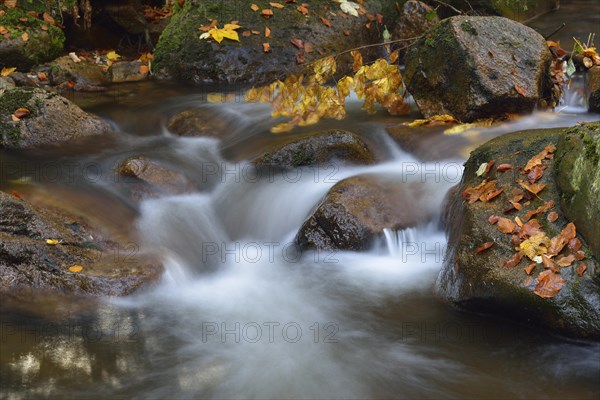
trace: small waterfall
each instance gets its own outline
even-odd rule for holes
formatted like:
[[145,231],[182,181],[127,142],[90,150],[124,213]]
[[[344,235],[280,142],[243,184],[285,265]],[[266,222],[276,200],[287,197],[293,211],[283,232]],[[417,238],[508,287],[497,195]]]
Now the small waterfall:
[[393,230],[386,227],[383,231],[385,238],[385,242],[390,255],[393,257],[399,257],[402,253],[406,246],[416,243],[417,239],[417,227],[410,227],[400,230]]

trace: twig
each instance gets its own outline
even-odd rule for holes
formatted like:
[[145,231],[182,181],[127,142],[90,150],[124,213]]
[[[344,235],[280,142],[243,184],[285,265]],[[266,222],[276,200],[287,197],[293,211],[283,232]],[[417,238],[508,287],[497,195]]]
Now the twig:
[[[438,3],[451,9],[457,13],[462,15],[464,12],[445,2],[437,0],[432,0],[434,1],[437,3]],[[473,10],[472,6],[471,9]],[[470,7],[470,4],[469,5]]]
[[554,35],[564,28],[566,25],[566,23],[564,21],[556,30],[544,37],[545,40],[547,40]]

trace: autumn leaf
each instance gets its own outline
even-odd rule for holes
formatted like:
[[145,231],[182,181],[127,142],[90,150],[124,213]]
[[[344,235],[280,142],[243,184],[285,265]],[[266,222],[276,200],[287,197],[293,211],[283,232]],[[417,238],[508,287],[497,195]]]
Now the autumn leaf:
[[548,248],[550,245],[550,239],[542,232],[540,232],[526,240],[520,244],[519,248],[529,259],[533,260],[536,256],[540,256],[548,253]]
[[298,11],[304,15],[307,15],[309,12],[308,8],[302,5],[297,7],[297,11]]
[[520,263],[521,260],[524,254],[520,252],[516,252],[512,257],[505,261],[501,262],[501,267],[509,268],[513,268]]
[[223,28],[219,28],[216,26],[210,29],[206,32],[200,35],[200,39],[204,39],[213,38],[216,42],[220,44],[225,38],[235,41],[239,41],[239,34],[235,31],[241,27],[236,24],[225,24]]
[[476,253],[480,253],[485,251],[489,249],[493,246],[494,242],[487,242],[485,243],[476,249]]
[[495,215],[490,215],[489,219],[488,217],[488,222],[492,225],[496,224],[499,220],[499,217]]
[[531,275],[532,271],[535,269],[536,265],[536,263],[535,262],[531,262],[526,268],[523,268],[527,275]]
[[262,44],[263,48],[263,52],[267,53],[271,51],[270,44],[268,43],[264,43]]
[[255,12],[259,10],[259,6],[258,6],[255,4],[251,4],[251,7],[250,5],[251,10]]
[[335,73],[337,66],[336,62],[334,57],[330,56],[317,61],[313,65],[313,70],[315,75],[315,79],[320,83],[324,83]]
[[70,267],[68,269],[70,272],[77,273],[81,272],[83,269],[83,267],[79,265],[74,265]]
[[556,260],[556,265],[560,267],[567,267],[571,265],[575,260],[575,256],[571,254],[570,255],[561,257],[560,258]]
[[496,170],[499,172],[504,172],[510,170],[514,169],[513,168],[512,164],[501,164],[497,166]]
[[275,8],[280,9],[284,8],[285,6],[280,3],[272,2],[271,2],[268,4]]
[[558,213],[557,213],[553,211],[548,214],[547,219],[550,222],[555,222],[558,218]]
[[497,180],[488,181],[486,180],[480,184],[476,186],[472,187],[467,187],[462,193],[462,197],[467,200],[469,204],[473,204],[477,201],[486,202],[492,199],[501,193],[502,193],[503,189],[496,189]]
[[542,226],[540,222],[536,219],[533,219],[522,225],[519,232],[519,237],[523,239],[525,239],[529,237],[534,236],[542,232]]
[[577,267],[576,272],[580,278],[584,274],[587,268],[586,264],[582,263]]
[[11,73],[15,72],[17,68],[16,67],[12,67],[8,68],[4,66],[0,72],[0,76],[5,77],[9,76]]
[[518,94],[519,94],[524,97],[526,97],[526,91],[518,85],[516,84],[515,83],[514,87]]
[[538,276],[538,282],[534,290],[535,294],[543,298],[550,298],[555,297],[564,285],[565,281],[560,275],[550,270],[546,270],[541,272]]
[[542,177],[544,172],[544,167],[540,165],[536,165],[536,166],[532,168],[529,172],[527,176],[530,183],[534,183]]
[[55,239],[46,239],[46,244],[49,245],[56,245],[60,243],[60,241]]
[[577,238],[576,237],[569,240],[567,247],[568,246],[569,251],[572,251],[570,252],[575,253],[580,250],[582,246],[581,241]]
[[526,172],[530,171],[533,168],[538,165],[542,165],[542,160],[548,158],[552,158],[551,154],[557,149],[554,145],[548,145],[539,153],[535,156],[530,159],[523,170]]
[[49,14],[46,12],[44,12],[42,18],[43,16],[43,21],[47,23],[52,25],[56,25],[55,19]]
[[536,215],[547,211],[551,209],[555,206],[555,202],[552,200],[548,201],[550,202],[545,202],[544,204],[533,210],[528,211],[523,217],[523,220],[527,221]]
[[499,218],[497,224],[498,230],[502,233],[508,234],[513,233],[516,229],[516,224],[511,220],[507,218]]
[[300,38],[292,37],[294,38],[290,39],[290,43],[299,49],[304,49],[304,44],[303,40],[299,39]]
[[141,65],[139,68],[139,73],[143,75],[147,75],[149,72],[150,71],[148,66],[146,65]]
[[27,42],[29,40],[29,36],[27,32],[25,32],[21,35],[21,39],[25,42]]
[[327,19],[323,17],[320,17],[321,21],[325,26],[330,27],[331,27],[331,22]]
[[18,118],[21,119],[25,117],[30,114],[30,110],[29,110],[26,108],[20,107],[22,108],[18,108],[13,114],[14,115]]
[[261,15],[265,18],[267,19],[274,15],[272,10],[270,9],[264,9],[261,11]]
[[122,57],[114,51],[110,51],[106,54],[106,58],[111,61],[115,61]]
[[358,17],[358,10],[360,7],[360,5],[354,2],[345,0],[334,0],[339,3],[340,3],[340,7],[341,9],[344,13],[349,14],[353,16]]

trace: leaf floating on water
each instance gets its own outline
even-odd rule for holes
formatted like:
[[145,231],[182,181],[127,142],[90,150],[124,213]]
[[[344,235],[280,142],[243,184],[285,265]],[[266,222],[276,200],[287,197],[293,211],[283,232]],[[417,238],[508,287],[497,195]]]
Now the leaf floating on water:
[[53,239],[46,239],[46,244],[49,245],[57,245],[61,242],[59,240]]
[[494,242],[487,242],[485,243],[476,249],[476,253],[480,253],[485,251],[491,248],[494,244]]
[[70,267],[68,269],[70,272],[77,273],[81,272],[83,269],[83,267],[79,265],[74,265]]
[[538,276],[538,282],[533,292],[540,297],[545,298],[550,298],[555,297],[564,285],[565,281],[560,274],[555,273],[550,270],[546,270],[541,272]]

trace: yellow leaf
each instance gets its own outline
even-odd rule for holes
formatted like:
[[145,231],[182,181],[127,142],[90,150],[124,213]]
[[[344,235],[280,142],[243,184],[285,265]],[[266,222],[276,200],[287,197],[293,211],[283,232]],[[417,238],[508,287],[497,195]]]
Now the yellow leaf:
[[16,71],[16,67],[12,67],[8,68],[7,67],[3,67],[0,73],[0,76],[5,77],[6,77],[15,71]]
[[429,124],[430,121],[427,119],[417,119],[407,125],[410,127],[417,127]]
[[27,32],[25,32],[21,35],[21,39],[25,42],[29,40],[29,36]]
[[337,90],[338,88],[338,94],[343,97],[347,97],[350,93],[350,91],[354,86],[354,82],[353,78],[349,76],[344,77],[338,81]]
[[75,273],[81,272],[83,269],[83,267],[79,265],[74,265],[68,268],[69,271]]
[[329,56],[319,60],[314,63],[313,68],[315,75],[315,79],[320,83],[325,83],[328,79],[330,77],[335,73],[336,69],[336,62],[333,56]]
[[251,7],[251,10],[256,12],[257,11],[259,10],[259,6],[258,6],[255,4],[251,4],[250,9]]
[[279,133],[287,132],[293,129],[294,127],[295,126],[289,123],[281,123],[271,128],[271,132],[276,134]]
[[519,248],[526,256],[532,260],[537,256],[545,255],[548,251],[548,247],[550,246],[550,240],[544,232],[540,232],[526,240],[519,245]]
[[114,51],[109,51],[106,55],[107,59],[111,61],[115,61],[120,58],[122,57]]
[[443,115],[435,115],[429,118],[431,121],[444,122],[458,122],[454,117],[450,115],[445,114]]
[[55,239],[47,239],[46,242],[46,244],[51,245],[56,245],[60,243],[60,241]]

